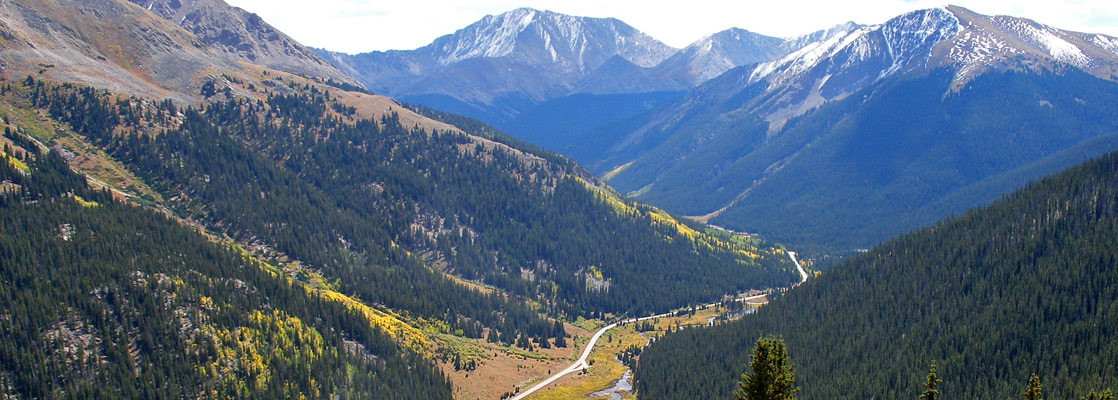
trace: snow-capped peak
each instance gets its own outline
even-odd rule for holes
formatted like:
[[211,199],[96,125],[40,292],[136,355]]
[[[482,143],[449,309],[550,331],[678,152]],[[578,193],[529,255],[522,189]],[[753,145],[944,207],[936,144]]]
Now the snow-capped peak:
[[437,47],[441,55],[438,59],[439,64],[448,65],[465,59],[481,57],[498,57],[508,54],[514,49],[517,36],[535,20],[540,11],[528,8],[520,8],[496,16],[490,15],[485,17],[479,21],[464,28],[451,35],[444,36],[436,40],[432,45]]
[[961,7],[947,6],[910,12],[875,26],[855,26],[813,33],[819,40],[807,44],[781,58],[757,65],[740,78],[745,85],[762,84],[765,92],[776,94],[764,97],[773,108],[769,120],[777,127],[785,119],[802,113],[827,101],[839,99],[882,80],[922,74],[941,68],[954,70],[953,89],[963,88],[967,82],[988,71],[1003,70],[1058,70],[1064,66],[1071,66],[1106,79],[1118,77],[1118,38],[1065,31],[1021,18],[981,15]]
[[880,30],[885,40],[886,48],[892,60],[890,67],[881,73],[880,77],[886,77],[905,68],[927,68],[927,63],[920,65],[921,60],[927,60],[931,53],[932,47],[941,42],[955,37],[962,29],[960,22],[956,15],[945,7],[914,11],[901,15],[885,23]]
[[[771,86],[778,86],[804,76],[819,77],[843,73],[844,68],[856,68],[868,75],[870,69],[878,69],[875,80],[943,67],[956,68],[958,82],[964,82],[989,69],[1045,68],[1052,63],[1061,63],[1085,69],[1100,76],[1109,77],[1118,67],[1118,40],[1104,35],[1093,35],[1064,31],[1026,19],[1003,16],[984,16],[961,7],[946,6],[906,13],[877,26],[864,26],[813,34],[820,38],[779,59],[759,65],[750,75],[749,82],[768,81]],[[855,83],[862,85],[872,82],[863,80]]]
[[943,57],[942,63],[958,67],[957,81],[963,82],[985,71],[993,69],[1025,69],[1048,68],[1054,64],[1070,65],[1101,77],[1108,78],[1118,70],[1118,46],[1114,46],[1116,39],[1105,35],[1080,33],[1062,30],[1026,19],[1004,16],[984,16],[959,7],[948,7],[952,11],[960,16],[964,29],[952,42],[940,45],[949,49]]
[[749,78],[750,83],[771,77],[778,82],[773,82],[774,86],[781,84],[813,69],[822,61],[833,57],[842,51],[854,46],[853,50],[859,55],[866,55],[869,51],[868,44],[864,40],[866,35],[879,29],[879,26],[860,26],[847,31],[831,31],[826,37],[819,41],[807,44],[795,51],[776,60],[760,64],[754,69]]
[[657,64],[676,51],[616,19],[580,17],[528,8],[521,8],[498,15],[490,15],[450,35],[441,37],[428,47],[438,65],[448,65],[472,58],[497,58],[509,56],[525,57],[553,63],[569,64],[581,69],[591,69],[615,54],[619,54],[635,64],[647,67]]

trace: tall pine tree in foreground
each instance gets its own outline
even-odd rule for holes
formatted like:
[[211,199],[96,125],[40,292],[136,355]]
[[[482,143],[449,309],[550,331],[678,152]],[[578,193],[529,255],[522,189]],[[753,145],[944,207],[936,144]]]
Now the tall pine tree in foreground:
[[943,381],[937,378],[935,364],[933,361],[925,385],[926,390],[924,392],[919,398],[921,400],[936,400],[939,392],[936,388],[937,384],[943,382]]
[[1042,387],[1039,377],[1034,373],[1030,378],[1028,383],[1027,390],[1024,392],[1023,397],[1024,400],[1043,400]]
[[773,338],[761,338],[756,343],[750,365],[752,372],[743,374],[739,383],[739,389],[734,396],[739,400],[795,400],[794,394],[800,389],[795,387],[795,377],[792,369],[793,367],[786,354],[783,339]]

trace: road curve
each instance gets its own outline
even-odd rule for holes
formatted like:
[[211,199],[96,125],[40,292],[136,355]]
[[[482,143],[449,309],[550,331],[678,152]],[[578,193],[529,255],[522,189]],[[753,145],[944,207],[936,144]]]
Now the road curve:
[[562,377],[566,375],[580,370],[587,367],[586,361],[595,344],[605,332],[617,326],[619,323],[613,323],[600,329],[593,335],[579,358],[573,364],[526,390],[513,397],[512,400],[520,400],[528,396],[550,384]]
[[[632,318],[610,324],[599,329],[590,339],[578,360],[563,370],[556,373],[539,383],[513,397],[512,400],[521,400],[540,390],[564,376],[579,371],[589,366],[586,361],[596,343],[604,333],[620,324],[642,321],[672,315],[672,313],[665,313],[661,314],[637,318]],[[757,295],[740,299],[742,301],[746,301],[765,297],[765,295]],[[718,303],[711,303],[701,307],[704,308],[720,304]]]
[[793,287],[797,286],[807,281],[808,275],[796,258],[796,252],[786,251],[792,261],[795,265],[798,271],[801,276],[801,281],[793,285]]
[[[671,313],[665,313],[656,315],[638,318],[633,318],[613,323],[599,329],[591,338],[587,343],[585,348],[579,358],[571,365],[528,389],[521,392],[512,398],[512,400],[521,400],[540,390],[564,376],[578,371],[588,367],[586,361],[596,343],[605,332],[621,324],[646,320],[671,315]],[[808,275],[796,258],[795,252],[787,251],[788,255],[796,266],[801,276],[801,281],[793,285],[794,287],[807,281]],[[767,296],[763,294],[739,299],[741,301],[749,301]],[[713,303],[700,307],[704,308],[719,304],[717,303]]]

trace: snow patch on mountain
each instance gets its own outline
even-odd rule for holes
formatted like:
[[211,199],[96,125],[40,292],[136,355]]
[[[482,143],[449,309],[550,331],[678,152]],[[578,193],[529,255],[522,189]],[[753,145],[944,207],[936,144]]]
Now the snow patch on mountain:
[[[837,32],[823,40],[809,44],[779,59],[761,64],[754,69],[749,78],[749,84],[755,83],[772,75],[775,77],[773,84],[777,85],[794,78],[814,68],[823,60],[834,56],[839,52],[851,46],[858,46],[853,49],[853,54],[860,56],[868,55],[871,51],[864,41],[860,41],[867,33],[877,29],[876,25],[857,28],[847,32]],[[778,76],[773,74],[779,71]]]
[[1090,40],[1094,44],[1099,47],[1106,50],[1118,55],[1118,39],[1102,35],[1093,35]]
[[1114,38],[1099,34],[1096,34],[1091,37],[1090,41],[1097,46],[1104,49],[1114,53],[1118,54],[1118,41]]
[[[907,67],[916,67],[913,62],[921,59],[928,60],[933,45],[942,41],[950,39],[962,31],[959,19],[950,11],[944,7],[916,11],[904,14],[889,21],[880,28],[886,42],[888,51],[893,61],[892,65],[880,74],[879,79],[887,77]],[[925,62],[923,67],[928,67]]]
[[994,35],[987,29],[982,27],[965,31],[956,38],[947,55],[947,59],[959,66],[955,81],[965,82],[983,71],[997,58],[1021,54],[1022,52],[999,37]]
[[[439,65],[448,65],[465,59],[481,57],[497,58],[511,53],[515,47],[517,36],[534,21],[537,14],[536,10],[526,8],[522,8],[496,16],[487,16],[477,23],[457,32],[457,40],[444,40],[440,47],[442,55],[438,59]],[[449,35],[439,39],[450,39]]]
[[1046,48],[1052,57],[1063,62],[1082,67],[1090,62],[1090,58],[1085,55],[1080,48],[1073,44],[1066,41],[1047,30],[1034,29],[1032,32],[1033,36],[1040,44]]
[[948,55],[949,59],[958,63],[967,65],[986,63],[992,56],[1003,54],[1021,54],[1022,52],[1000,38],[993,35],[985,28],[966,31],[955,41]]

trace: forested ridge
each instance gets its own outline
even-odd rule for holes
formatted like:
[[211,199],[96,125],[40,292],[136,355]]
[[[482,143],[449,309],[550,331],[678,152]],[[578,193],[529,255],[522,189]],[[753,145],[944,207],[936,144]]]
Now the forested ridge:
[[827,274],[779,297],[750,317],[708,329],[690,329],[665,336],[643,352],[635,372],[639,397],[653,399],[730,398],[736,381],[749,362],[749,350],[758,337],[782,336],[795,366],[801,398],[912,398],[921,392],[922,372],[934,361],[941,384],[936,388],[944,398],[1017,398],[1032,373],[1038,375],[1050,397],[1072,399],[1096,389],[1118,388],[1114,365],[1118,365],[1118,153],[1113,153],[1034,183],[992,205],[891,240],[830,269]]
[[232,246],[219,244],[162,213],[116,201],[108,191],[89,189],[84,177],[72,172],[58,151],[41,149],[31,139],[8,129],[0,166],[0,326],[0,396],[22,398],[380,398],[384,399],[451,398],[449,381],[427,359],[403,347],[354,308],[322,296]]
[[[791,265],[774,245],[758,241],[708,240],[699,245],[693,230],[678,223],[662,223],[648,207],[628,203],[642,212],[624,213],[571,174],[570,164],[551,163],[530,153],[452,132],[432,132],[403,125],[391,114],[377,121],[352,119],[325,92],[312,88],[287,94],[270,93],[264,101],[230,97],[196,109],[165,106],[182,123],[157,135],[137,134],[132,121],[145,120],[140,108],[95,90],[22,81],[34,87],[28,95],[35,106],[70,124],[158,189],[177,213],[204,221],[240,242],[253,243],[300,261],[341,282],[347,292],[428,318],[445,319],[450,325],[475,322],[537,337],[552,329],[513,300],[469,293],[420,263],[441,266],[451,273],[501,288],[518,298],[538,299],[554,314],[571,316],[610,312],[639,314],[709,300],[734,291],[776,286],[795,279]],[[446,316],[448,310],[471,321]]]

